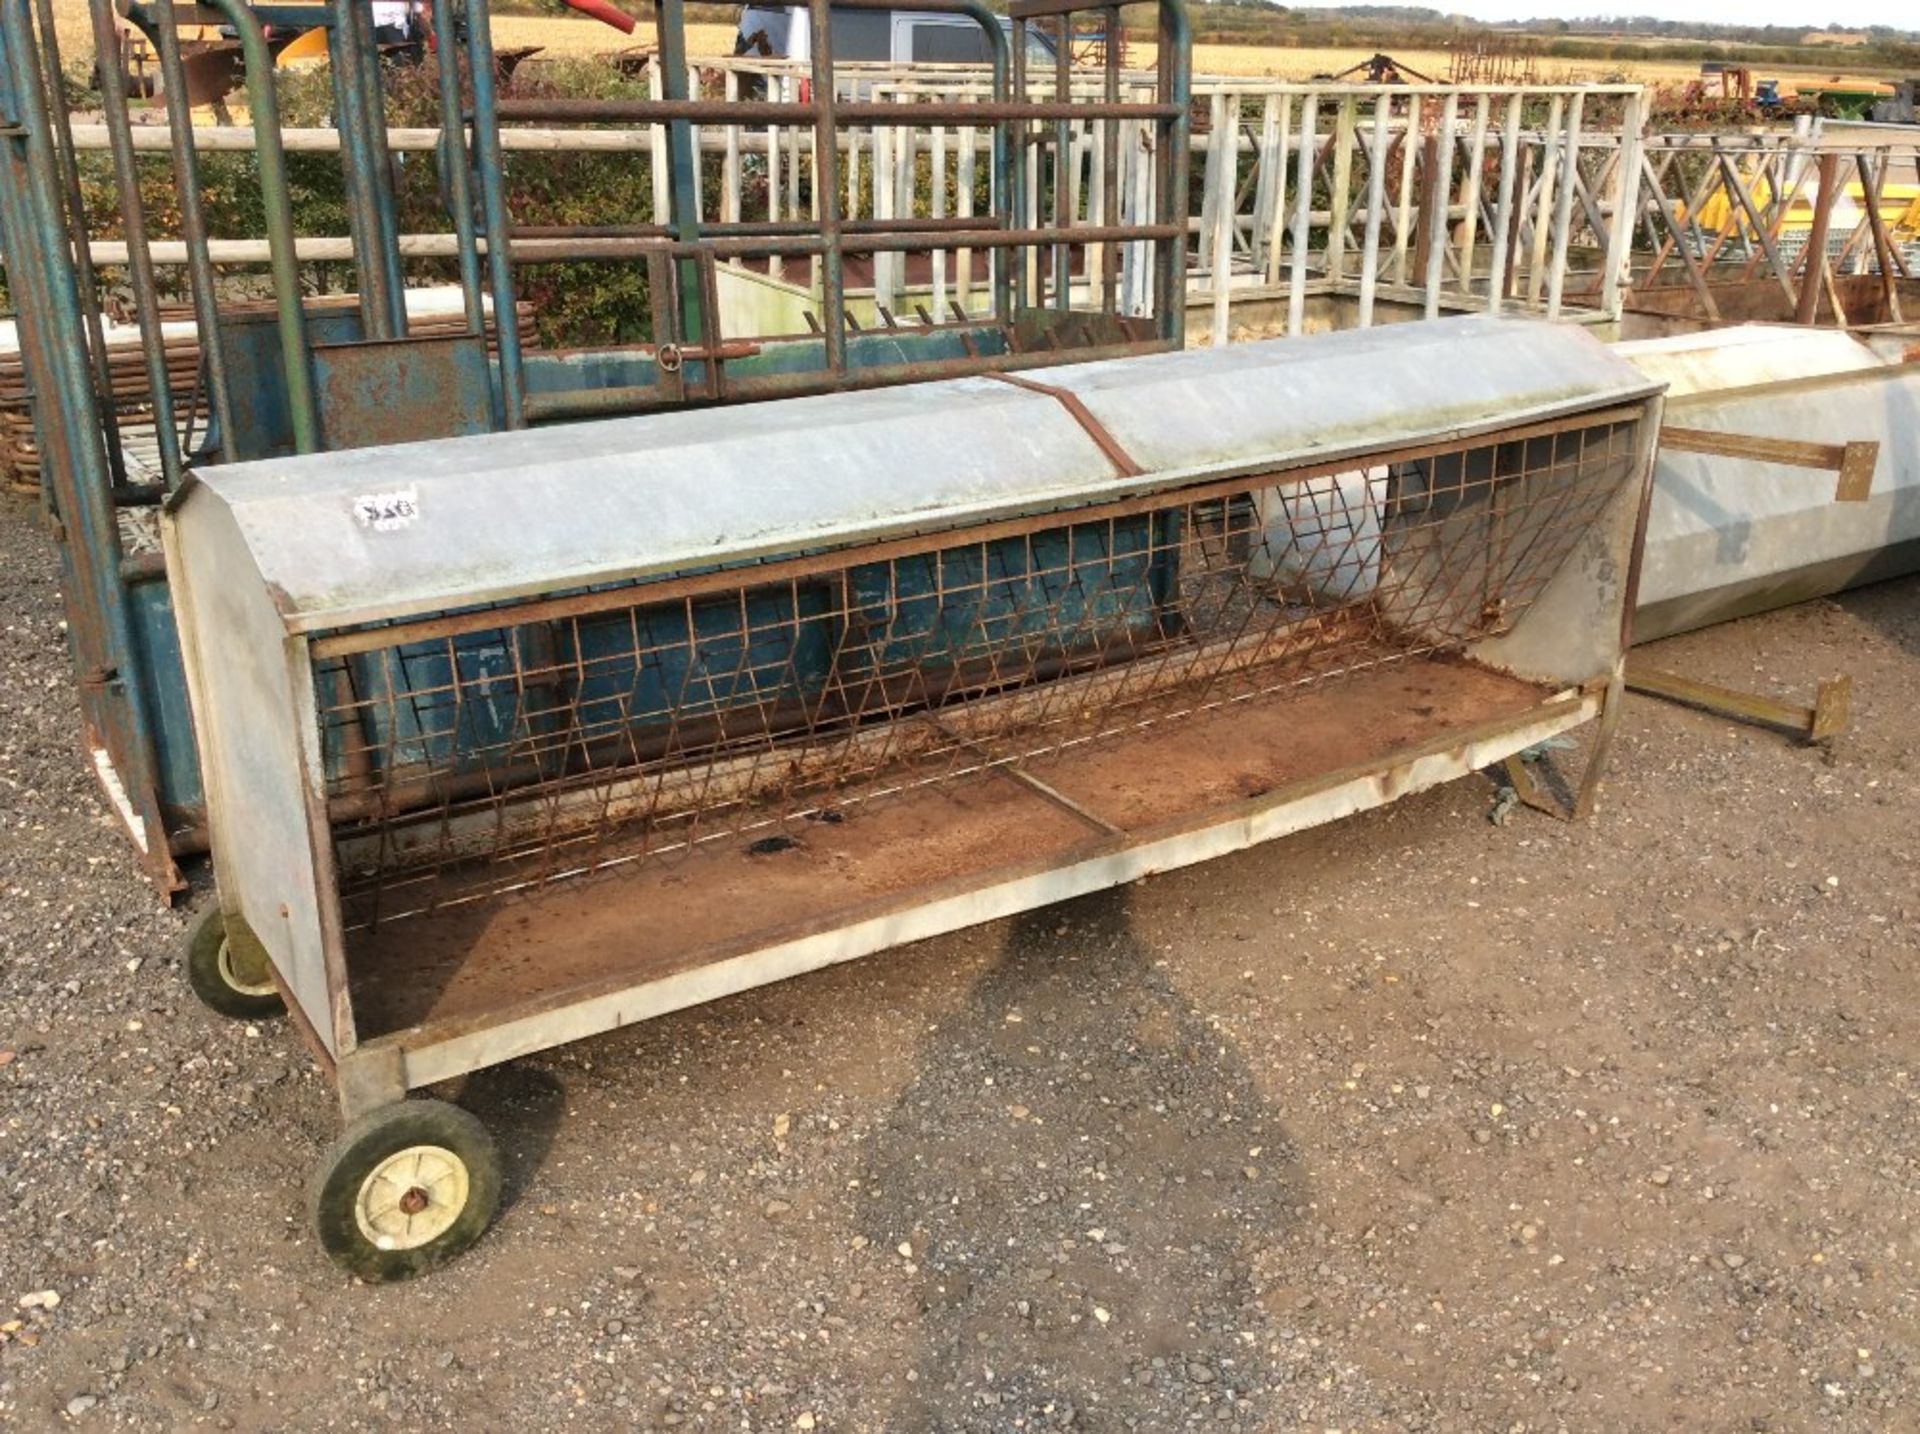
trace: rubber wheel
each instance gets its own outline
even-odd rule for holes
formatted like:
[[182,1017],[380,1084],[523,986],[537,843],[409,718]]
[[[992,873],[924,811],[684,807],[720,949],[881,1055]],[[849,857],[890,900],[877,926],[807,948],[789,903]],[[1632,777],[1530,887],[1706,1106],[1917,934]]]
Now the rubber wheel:
[[342,1268],[368,1282],[383,1283],[412,1278],[443,1266],[472,1245],[489,1226],[498,1207],[501,1181],[497,1147],[481,1122],[470,1113],[442,1101],[406,1100],[371,1111],[352,1123],[321,1159],[309,1191],[310,1217],[322,1248]]
[[[237,959],[227,935],[222,912],[216,902],[197,915],[183,940],[180,952],[190,985],[197,997],[210,1009],[229,1018],[245,1020],[267,1019],[285,1014],[284,1001],[269,972],[249,970],[245,958]],[[254,963],[263,966],[266,959],[263,952],[255,956]]]

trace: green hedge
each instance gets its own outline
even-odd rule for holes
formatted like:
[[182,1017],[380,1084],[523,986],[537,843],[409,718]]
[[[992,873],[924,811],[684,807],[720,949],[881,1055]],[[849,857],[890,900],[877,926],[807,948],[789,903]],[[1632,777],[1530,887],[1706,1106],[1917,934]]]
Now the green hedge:
[[[508,209],[518,223],[615,225],[652,223],[650,158],[644,153],[520,153],[507,156]],[[546,348],[642,342],[651,336],[645,267],[637,262],[525,266],[517,271],[521,296],[534,310],[534,340]],[[212,238],[257,238],[266,232],[258,162],[254,153],[201,151],[202,203]],[[290,153],[287,168],[296,234],[345,235],[349,230],[343,166],[337,154]],[[645,97],[645,81],[624,76],[605,62],[585,57],[524,66],[516,79],[516,95],[606,98]],[[402,233],[445,232],[452,228],[436,156],[415,151],[394,156],[399,227]],[[437,88],[431,67],[392,66],[387,73],[388,118],[395,127],[438,124]],[[81,155],[82,189],[90,234],[99,239],[124,238],[125,231],[109,156],[98,152]],[[280,72],[276,77],[283,124],[290,127],[330,125],[332,98],[328,75],[322,70]],[[142,154],[136,165],[150,234],[168,236],[179,234],[178,186],[167,154]],[[351,262],[304,265],[303,276],[312,292],[353,290],[357,281]],[[224,271],[221,282],[227,298],[265,297],[270,291],[265,266]],[[456,260],[409,260],[404,264],[411,283],[457,280]],[[185,301],[185,268],[160,269],[163,299]],[[108,293],[124,292],[125,275],[108,269],[101,275]],[[718,166],[707,166],[708,204],[718,203]]]

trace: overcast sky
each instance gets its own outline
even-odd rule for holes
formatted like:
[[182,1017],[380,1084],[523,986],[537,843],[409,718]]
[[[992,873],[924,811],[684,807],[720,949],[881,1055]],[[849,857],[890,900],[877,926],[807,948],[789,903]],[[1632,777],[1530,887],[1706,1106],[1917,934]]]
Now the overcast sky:
[[[1910,0],[1825,0],[1817,5],[1805,0],[1633,0],[1629,3],[1596,3],[1592,0],[1407,0],[1449,13],[1463,13],[1482,20],[1499,21],[1533,18],[1566,18],[1599,14],[1650,15],[1662,18],[1695,20],[1708,23],[1798,25],[1821,29],[1830,23],[1859,26],[1882,24],[1905,28],[1920,28],[1920,8]],[[1312,6],[1317,0],[1285,0],[1292,7]]]

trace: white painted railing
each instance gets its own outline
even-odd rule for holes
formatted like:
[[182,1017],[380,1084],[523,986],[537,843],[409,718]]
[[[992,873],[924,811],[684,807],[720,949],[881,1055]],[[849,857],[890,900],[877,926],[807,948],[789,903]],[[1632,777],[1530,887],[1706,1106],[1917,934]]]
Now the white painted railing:
[[[1232,304],[1251,298],[1284,304],[1288,333],[1306,326],[1309,300],[1330,294],[1350,299],[1360,324],[1372,323],[1385,304],[1432,314],[1462,308],[1619,313],[1636,225],[1645,212],[1638,86],[1390,86],[1202,80],[1195,89],[1189,303],[1208,306],[1214,342],[1228,338]],[[840,135],[847,218],[966,217],[984,206],[990,127],[945,125],[852,127]],[[1146,121],[1089,119],[1031,124],[1025,170],[1028,213],[1055,214],[1058,185],[1073,225],[1140,221],[1154,213],[1154,132]],[[709,124],[695,126],[699,163],[719,166],[713,212],[702,217],[721,222],[804,219],[812,213],[812,127]],[[892,312],[972,310],[987,298],[970,253],[937,251],[911,274],[902,255],[875,256],[872,301]],[[666,214],[665,126],[502,129],[508,155],[563,151],[648,153],[653,216]],[[955,67],[851,67],[842,82],[862,97],[899,103],[989,96],[985,74]],[[695,94],[733,98],[758,92],[779,99],[802,77],[781,62],[741,59],[694,63]],[[1144,313],[1151,290],[1149,244],[1121,246],[1115,283],[1122,312]],[[1072,281],[1077,291],[1097,292],[1110,256],[1094,243],[1079,256]],[[804,293],[819,286],[813,264],[772,261],[762,275]],[[199,128],[195,141],[207,150],[250,147],[248,130]],[[338,148],[333,130],[288,130],[285,145],[296,152]],[[452,253],[452,235],[405,235],[401,251],[414,257]],[[433,150],[438,131],[408,128],[390,133],[394,151]],[[264,261],[264,242],[223,241],[216,259],[236,263]],[[344,239],[308,235],[299,244],[303,258],[345,256]],[[1038,250],[1026,251],[1028,293],[1039,295],[1048,276]],[[136,128],[136,148],[164,148],[164,127]],[[1073,94],[1098,97],[1103,76],[1076,73]],[[1146,98],[1150,76],[1125,75],[1122,98]],[[76,126],[81,148],[105,146],[104,128]],[[157,243],[156,262],[184,262],[184,245]],[[95,244],[96,263],[124,260],[124,246]],[[1034,95],[1052,95],[1051,75],[1029,82]]]

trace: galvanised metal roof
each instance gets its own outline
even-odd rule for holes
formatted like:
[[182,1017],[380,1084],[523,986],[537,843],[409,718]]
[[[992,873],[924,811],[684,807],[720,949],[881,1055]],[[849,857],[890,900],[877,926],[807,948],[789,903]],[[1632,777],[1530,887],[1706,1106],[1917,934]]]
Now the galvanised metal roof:
[[227,508],[290,630],[328,629],[780,556],[1021,514],[1058,510],[1216,476],[1276,470],[1433,441],[1645,397],[1660,387],[1581,328],[1528,319],[1471,317],[1047,368],[1026,377],[1074,394],[1145,473],[1126,477],[1058,398],[984,377],[237,464],[203,470],[172,500],[177,522],[215,504]]

